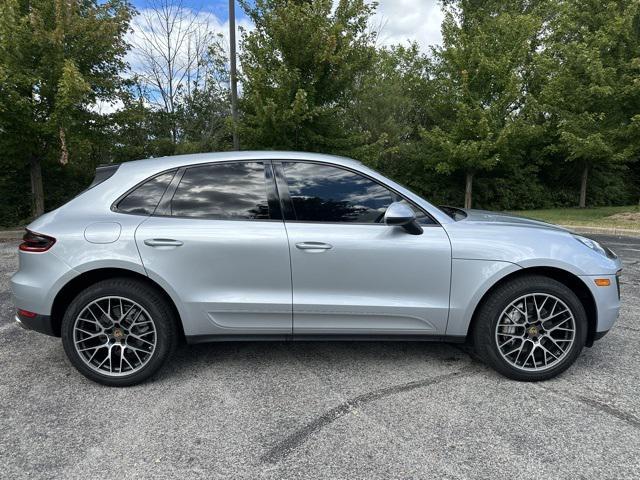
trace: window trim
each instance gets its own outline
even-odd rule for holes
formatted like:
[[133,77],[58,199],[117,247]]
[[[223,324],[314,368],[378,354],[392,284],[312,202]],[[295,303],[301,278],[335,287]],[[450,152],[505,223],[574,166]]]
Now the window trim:
[[301,220],[297,220],[293,206],[293,202],[291,198],[284,168],[284,163],[307,163],[327,166],[345,170],[356,175],[359,175],[392,192],[410,205],[414,209],[421,212],[434,223],[419,223],[424,227],[440,227],[440,224],[431,214],[395,189],[376,179],[365,173],[349,167],[326,162],[311,160],[272,160],[273,164],[276,170],[277,185],[281,196],[281,202],[284,203],[282,212],[286,212],[284,217],[286,222],[296,223],[319,224],[342,225],[377,225],[388,226],[383,222],[378,223],[362,222],[336,222]]
[[186,170],[186,167],[180,167],[168,187],[165,191],[157,207],[152,216],[171,216],[171,202],[174,195],[179,185]]
[[272,161],[268,159],[268,161],[263,162],[265,167],[265,184],[267,192],[267,200],[269,208],[270,220],[284,221],[281,201],[278,193],[278,189],[276,183],[276,175]]
[[[111,204],[110,209],[113,212],[128,215],[134,215],[148,217],[153,216],[161,203],[164,196],[174,180],[179,170],[179,167],[172,167],[150,176],[139,182],[122,194]],[[120,202],[124,200],[128,195],[144,184],[153,179],[160,176],[171,172],[175,173],[161,196],[152,213],[148,214],[121,211],[118,207]]]
[[[318,224],[345,225],[375,225],[388,226],[384,223],[338,222],[323,222],[299,220],[295,218],[286,178],[282,163],[308,163],[328,166],[345,170],[364,177],[393,192],[405,201],[413,208],[423,213],[434,223],[419,223],[423,227],[441,227],[440,223],[427,211],[395,189],[365,173],[351,167],[324,161],[301,159],[284,159],[275,157],[268,159],[259,159],[255,158],[222,160],[203,163],[198,163],[168,168],[145,179],[134,186],[121,195],[112,203],[111,210],[120,214],[167,218],[177,218],[195,220],[266,222],[284,222]],[[161,204],[166,210],[166,201],[169,206],[180,180],[187,168],[225,163],[263,163],[265,167],[265,182],[267,182],[267,165],[271,165],[272,181],[267,183],[267,201],[271,190],[280,200],[279,218],[261,219],[219,219],[184,216],[176,216],[164,213],[157,213]],[[117,204],[132,191],[147,181],[157,176],[176,170],[176,173],[151,215],[141,215],[137,213],[120,212],[117,208]],[[268,204],[271,210],[271,203]]]
[[275,173],[276,187],[278,191],[280,203],[284,221],[289,222],[293,222],[297,221],[290,195],[288,186],[284,172],[282,161],[274,161],[272,162]]

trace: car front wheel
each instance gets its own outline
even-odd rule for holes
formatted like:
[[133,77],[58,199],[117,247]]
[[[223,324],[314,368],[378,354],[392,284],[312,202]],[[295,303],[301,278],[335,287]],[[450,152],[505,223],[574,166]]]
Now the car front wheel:
[[474,326],[473,337],[476,353],[489,365],[509,378],[525,381],[537,381],[552,378],[567,369],[578,357],[586,341],[587,331],[587,318],[583,305],[573,291],[560,282],[544,276],[532,275],[515,279],[498,287],[481,306]]
[[164,298],[152,287],[135,279],[121,278],[102,281],[83,290],[69,305],[62,322],[62,340],[65,351],[72,364],[84,375],[90,379],[109,386],[130,386],[144,381],[156,372],[172,353],[177,342],[174,315]]

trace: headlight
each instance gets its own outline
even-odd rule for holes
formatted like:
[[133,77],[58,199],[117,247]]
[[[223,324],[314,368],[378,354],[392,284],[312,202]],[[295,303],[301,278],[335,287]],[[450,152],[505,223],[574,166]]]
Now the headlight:
[[591,249],[609,258],[617,258],[614,252],[608,248],[601,245],[596,241],[582,236],[577,235],[573,235],[575,239]]

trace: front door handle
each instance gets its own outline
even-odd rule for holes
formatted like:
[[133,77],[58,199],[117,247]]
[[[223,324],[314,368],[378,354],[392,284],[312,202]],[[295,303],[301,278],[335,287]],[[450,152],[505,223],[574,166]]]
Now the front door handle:
[[148,246],[155,247],[178,247],[183,245],[182,241],[171,239],[166,239],[148,239],[144,240],[144,244]]
[[301,250],[312,251],[325,251],[331,249],[332,245],[326,243],[318,242],[302,242],[296,244],[296,247]]

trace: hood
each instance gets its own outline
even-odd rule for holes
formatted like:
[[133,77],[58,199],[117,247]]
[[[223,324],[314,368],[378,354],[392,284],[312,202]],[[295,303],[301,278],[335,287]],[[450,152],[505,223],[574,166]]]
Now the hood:
[[503,212],[496,212],[472,209],[459,209],[466,214],[466,218],[462,221],[469,221],[479,223],[485,223],[494,225],[501,224],[513,226],[519,226],[541,228],[569,232],[567,229],[562,227],[545,222],[527,218]]

